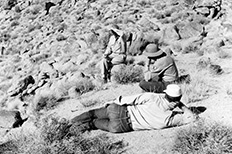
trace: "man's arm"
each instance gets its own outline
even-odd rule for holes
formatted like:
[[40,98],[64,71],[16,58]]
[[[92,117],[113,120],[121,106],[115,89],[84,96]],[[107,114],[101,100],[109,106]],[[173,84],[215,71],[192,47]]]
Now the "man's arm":
[[109,56],[112,52],[112,49],[111,48],[113,43],[114,45],[115,39],[113,36],[111,36],[108,43],[107,47],[104,53],[104,57],[105,57]]
[[124,38],[125,37],[123,33],[123,36],[120,37],[121,48],[121,52],[125,54],[126,54],[127,49],[126,44],[126,42]]
[[[149,101],[153,98],[154,94],[155,93],[140,93],[142,94],[137,94],[129,96],[120,96],[116,98],[116,99],[105,103],[104,106],[108,106],[109,104],[114,103],[121,105],[136,105],[143,104]],[[141,98],[142,96],[142,100]]]
[[180,102],[178,106],[183,112],[183,122],[182,120],[183,124],[185,124],[193,122],[199,118],[199,116],[191,111],[186,105],[181,102]]
[[167,125],[167,127],[179,126],[183,125],[196,121],[198,119],[198,115],[193,113],[188,107],[181,102],[179,102],[179,104],[175,107],[179,107],[181,111],[172,111],[172,114],[168,120]]

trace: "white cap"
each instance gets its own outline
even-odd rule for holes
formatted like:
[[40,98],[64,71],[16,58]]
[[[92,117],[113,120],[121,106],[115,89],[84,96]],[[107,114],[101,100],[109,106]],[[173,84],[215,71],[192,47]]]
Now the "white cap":
[[166,90],[163,91],[168,95],[172,97],[178,97],[182,95],[181,89],[179,85],[175,84],[169,84],[166,89]]

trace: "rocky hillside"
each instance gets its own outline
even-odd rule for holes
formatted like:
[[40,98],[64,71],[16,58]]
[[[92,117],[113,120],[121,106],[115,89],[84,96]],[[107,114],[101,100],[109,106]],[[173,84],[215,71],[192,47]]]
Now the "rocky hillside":
[[[145,41],[132,48],[128,45],[128,62],[130,58],[136,59],[131,62],[135,65],[140,65],[143,48],[147,43],[158,42],[163,50],[170,54],[177,55],[191,53],[196,53],[201,56],[212,53],[220,54],[221,57],[226,56],[231,49],[232,37],[232,22],[231,18],[232,14],[232,3],[229,1],[191,0],[166,0],[168,1],[157,0],[78,0],[1,0],[0,5],[0,97],[0,107],[5,110],[19,110],[23,119],[33,114],[34,110],[38,110],[38,101],[49,94],[54,96],[49,100],[53,103],[65,99],[77,98],[86,92],[94,90],[104,90],[104,85],[101,80],[99,64],[109,39],[108,27],[113,24],[117,24],[125,33],[128,39],[132,36],[132,44],[140,39]],[[80,81],[90,83],[87,89],[82,89],[80,85]],[[109,99],[103,94],[101,100]],[[207,61],[202,61],[207,65]]]

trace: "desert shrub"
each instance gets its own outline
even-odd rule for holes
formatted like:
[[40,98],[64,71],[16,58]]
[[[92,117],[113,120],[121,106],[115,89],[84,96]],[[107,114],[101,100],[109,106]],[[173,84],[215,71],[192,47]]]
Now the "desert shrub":
[[35,30],[37,28],[33,25],[29,25],[28,28],[28,33],[29,33]]
[[161,11],[154,11],[156,12],[152,14],[154,18],[161,19],[165,18],[164,12],[163,14]]
[[137,4],[141,5],[143,7],[147,5],[151,5],[151,4],[150,0],[137,0]]
[[198,50],[196,50],[197,55],[202,56],[204,55],[204,50],[200,49]]
[[34,107],[35,111],[37,111],[38,112],[42,110],[49,110],[53,109],[59,104],[58,100],[59,100],[56,96],[52,94],[47,94],[49,95],[42,96],[42,95],[35,98],[34,105],[35,103],[35,109]]
[[227,52],[223,50],[220,50],[218,53],[218,57],[222,59],[232,58],[231,57],[231,55]]
[[10,25],[12,27],[19,25],[19,22],[15,20],[16,21],[12,21]]
[[130,64],[128,65],[133,64],[134,64],[135,60],[133,56],[128,56],[126,60],[126,64]]
[[102,102],[98,99],[92,99],[88,100],[82,100],[80,101],[81,103],[84,107],[91,107],[95,105],[99,104]]
[[184,0],[184,3],[189,6],[189,5],[193,5],[194,4],[196,0]]
[[198,45],[193,43],[192,43],[188,45],[183,49],[182,53],[183,51],[183,53],[187,53],[196,52],[197,53],[199,49]]
[[91,79],[87,78],[82,78],[84,79],[80,79],[79,82],[76,83],[75,88],[76,86],[76,91],[80,93],[81,94],[88,92],[94,89],[95,87],[95,86],[92,81]]
[[[191,82],[188,84],[184,83],[180,86],[182,86],[183,96],[183,100],[184,98],[186,103],[191,103],[199,101],[207,98],[211,95],[216,93],[215,88],[216,87],[212,87],[210,83],[209,77],[207,77],[207,70],[203,70],[205,71],[197,71],[196,73],[190,74],[191,78]],[[201,77],[205,76],[204,77],[204,78]]]
[[204,57],[200,58],[196,65],[197,68],[199,69],[203,69],[209,67],[211,64],[211,59],[208,57]]
[[67,39],[67,37],[61,34],[59,34],[58,36],[57,34],[56,40],[59,41],[63,41]]
[[214,75],[220,75],[224,72],[220,65],[211,64],[209,67],[209,72]]
[[95,153],[99,153],[116,154],[121,153],[125,149],[126,145],[122,140],[114,141],[105,134],[104,133],[96,136],[90,137],[80,132],[78,128],[71,131],[70,126],[68,120],[64,119],[60,119],[53,117],[48,117],[42,120],[41,119],[41,124],[38,128],[38,131],[32,134],[28,135],[23,135],[16,139],[0,145],[1,150],[4,149],[1,154],[14,153],[22,153],[27,154],[25,153],[50,154],[78,154]]
[[40,5],[36,5],[32,6],[30,11],[32,11],[30,12],[34,15],[38,14],[42,9],[42,6]]
[[230,127],[214,122],[207,123],[202,120],[192,127],[190,127],[180,130],[177,134],[177,136],[172,149],[175,152],[183,154],[189,154],[187,153],[196,154],[226,154],[232,153],[232,130]]
[[112,72],[112,74],[114,78],[115,81],[120,84],[124,84],[137,82],[141,81],[141,80],[143,77],[143,71],[142,67],[138,66],[128,65],[124,65],[120,66],[120,67],[118,71],[116,71]]

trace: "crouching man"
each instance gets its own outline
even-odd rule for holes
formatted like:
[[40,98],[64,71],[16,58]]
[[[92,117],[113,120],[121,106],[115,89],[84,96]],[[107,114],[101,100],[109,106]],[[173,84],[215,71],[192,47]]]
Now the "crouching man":
[[[157,129],[161,129],[169,127],[182,125],[187,124],[194,121],[199,117],[195,114],[183,104],[180,100],[182,96],[181,89],[178,85],[174,84],[168,85],[166,90],[163,91],[166,93],[152,93],[148,92],[132,96],[123,97],[121,96],[111,102],[107,102],[105,106],[103,107],[87,111],[71,119],[71,123],[75,126],[82,131],[98,129],[115,133],[121,133],[140,130]],[[179,112],[174,110],[179,107]]]

